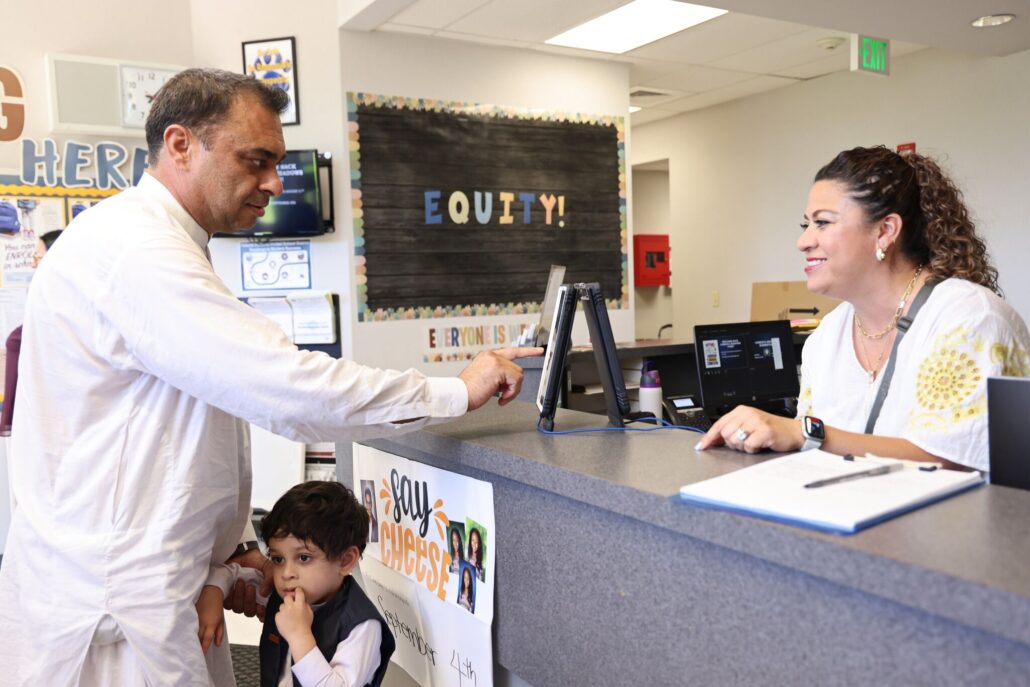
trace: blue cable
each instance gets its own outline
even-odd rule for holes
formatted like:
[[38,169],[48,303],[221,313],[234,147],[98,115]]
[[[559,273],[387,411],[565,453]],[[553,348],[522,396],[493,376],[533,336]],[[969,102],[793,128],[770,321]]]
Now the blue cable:
[[661,419],[661,425],[649,427],[611,427],[585,428],[556,431],[543,429],[538,420],[537,431],[543,434],[552,436],[582,433],[601,432],[648,432],[665,429],[677,429],[690,431],[704,434],[705,430],[694,427],[682,425],[675,425],[663,419]]

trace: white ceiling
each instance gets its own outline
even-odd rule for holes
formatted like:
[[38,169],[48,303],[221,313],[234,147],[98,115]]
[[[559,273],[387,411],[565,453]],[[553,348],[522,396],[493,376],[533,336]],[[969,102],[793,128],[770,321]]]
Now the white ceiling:
[[[630,65],[630,92],[649,91],[658,95],[630,98],[633,104],[645,107],[631,117],[634,126],[850,68],[848,42],[830,52],[816,45],[818,39],[857,32],[891,39],[891,59],[929,47],[986,55],[1005,55],[1030,48],[1030,0],[718,0],[718,5],[730,13],[621,55],[550,46],[544,40],[624,4],[629,0],[363,0],[365,21],[340,16],[343,27],[429,35],[443,38],[625,62]],[[992,29],[972,29],[970,22],[981,15],[1008,11],[1017,15],[1015,22]],[[367,22],[370,7],[377,17],[376,22]]]

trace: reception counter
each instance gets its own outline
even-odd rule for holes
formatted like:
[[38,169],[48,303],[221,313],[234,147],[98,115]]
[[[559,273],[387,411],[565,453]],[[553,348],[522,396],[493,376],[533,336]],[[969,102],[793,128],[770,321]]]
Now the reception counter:
[[[693,451],[698,435],[676,430],[548,436],[535,432],[536,407],[518,401],[503,409],[492,405],[459,420],[393,438],[364,442],[387,452],[492,483],[495,497],[497,590],[495,624],[497,662],[533,685],[726,685],[741,684],[1026,685],[1030,679],[1030,493],[996,486],[982,487],[851,536],[834,536],[674,502],[679,487],[766,459],[725,450]],[[601,416],[561,410],[556,419],[556,430],[603,426]],[[339,445],[341,480],[350,483],[349,446]]]

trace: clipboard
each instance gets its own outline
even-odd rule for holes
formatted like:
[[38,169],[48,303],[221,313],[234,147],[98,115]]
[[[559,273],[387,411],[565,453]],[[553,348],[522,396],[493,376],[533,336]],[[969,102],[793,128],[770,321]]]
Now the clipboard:
[[[850,461],[821,450],[810,450],[773,459],[714,478],[683,486],[674,498],[685,503],[731,511],[774,521],[837,534],[852,534],[903,514],[979,486],[985,482],[981,473],[938,469],[930,471],[921,470],[918,463],[871,456]],[[816,489],[806,489],[805,484],[847,475],[879,465],[893,465],[901,463],[901,468],[887,474],[846,481]]]

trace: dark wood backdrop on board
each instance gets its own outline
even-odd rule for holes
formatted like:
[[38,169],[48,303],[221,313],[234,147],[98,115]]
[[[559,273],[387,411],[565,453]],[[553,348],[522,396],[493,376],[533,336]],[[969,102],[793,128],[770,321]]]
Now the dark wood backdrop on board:
[[[353,185],[360,188],[368,310],[536,303],[542,300],[550,265],[563,264],[568,267],[566,281],[599,281],[607,300],[621,300],[624,288],[623,202],[620,198],[621,142],[615,125],[460,113],[358,103],[351,116],[358,124],[360,178]],[[448,209],[449,197],[457,190],[468,196],[468,223],[454,223]],[[492,193],[492,215],[484,225],[476,217],[475,192]],[[427,224],[426,191],[440,191],[433,216],[441,216],[440,224]],[[540,195],[564,196],[563,208],[555,201],[549,226]],[[510,207],[511,224],[498,223],[504,212],[501,192],[515,194]],[[528,224],[524,222],[524,205],[518,194],[533,194]]]

